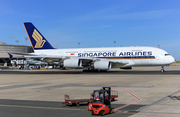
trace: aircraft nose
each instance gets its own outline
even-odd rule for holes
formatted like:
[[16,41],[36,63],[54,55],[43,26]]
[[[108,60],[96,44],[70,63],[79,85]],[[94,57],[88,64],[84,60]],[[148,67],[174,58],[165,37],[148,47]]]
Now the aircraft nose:
[[175,61],[174,57],[171,56],[170,60],[172,64],[173,63],[175,62]]

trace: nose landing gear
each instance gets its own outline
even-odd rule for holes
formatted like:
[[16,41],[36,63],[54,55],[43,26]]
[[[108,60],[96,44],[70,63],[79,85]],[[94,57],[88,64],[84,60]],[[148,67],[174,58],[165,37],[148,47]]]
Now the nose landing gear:
[[165,72],[164,67],[163,65],[162,68],[160,71],[161,72]]

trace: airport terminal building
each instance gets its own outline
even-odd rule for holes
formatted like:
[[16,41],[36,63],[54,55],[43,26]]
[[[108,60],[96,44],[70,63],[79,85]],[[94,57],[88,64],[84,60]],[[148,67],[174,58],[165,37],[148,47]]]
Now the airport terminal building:
[[[12,62],[9,60],[9,55],[6,53],[11,52],[19,52],[26,53],[26,46],[24,45],[8,45],[5,43],[0,42],[0,65],[3,66],[6,64],[7,65],[8,65]],[[18,60],[25,59],[24,57],[20,56],[18,56],[14,55],[12,59],[16,60],[18,57]],[[33,52],[33,50],[31,46],[27,46],[27,53],[29,53]]]

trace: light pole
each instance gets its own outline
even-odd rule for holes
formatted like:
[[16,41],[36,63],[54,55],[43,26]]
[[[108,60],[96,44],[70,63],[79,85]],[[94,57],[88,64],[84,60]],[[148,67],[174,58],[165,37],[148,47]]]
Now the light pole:
[[114,46],[115,48],[116,41],[112,41],[114,42]]
[[[24,37],[26,41],[26,54],[27,52],[27,43],[28,37]],[[26,56],[25,68],[26,70],[27,68],[27,58]]]
[[26,54],[27,52],[27,43],[28,37],[24,37],[26,41]]
[[[18,44],[19,40],[16,40],[17,44],[17,54],[18,52]],[[17,56],[17,67],[18,65],[18,54]]]
[[82,43],[78,43],[80,49],[80,44]]

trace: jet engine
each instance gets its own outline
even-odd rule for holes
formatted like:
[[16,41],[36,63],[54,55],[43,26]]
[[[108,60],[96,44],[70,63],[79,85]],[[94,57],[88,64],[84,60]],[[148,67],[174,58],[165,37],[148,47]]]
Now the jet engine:
[[103,70],[107,70],[111,69],[111,63],[108,61],[96,61],[94,64],[94,69]]
[[65,59],[63,63],[64,67],[73,68],[80,68],[82,64],[82,60],[76,59],[66,59],[66,61]]

